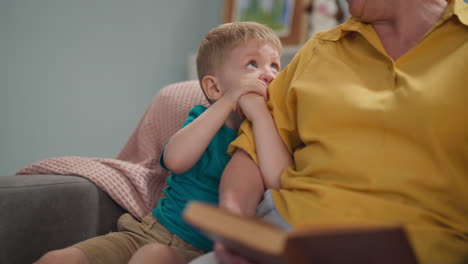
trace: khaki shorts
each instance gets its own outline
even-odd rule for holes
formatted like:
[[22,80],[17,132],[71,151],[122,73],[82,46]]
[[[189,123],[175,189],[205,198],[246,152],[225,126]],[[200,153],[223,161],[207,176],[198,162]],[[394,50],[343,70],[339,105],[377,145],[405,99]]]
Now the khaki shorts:
[[91,264],[97,263],[102,264],[108,263],[117,264],[126,264],[134,253],[142,246],[152,243],[159,243],[173,248],[185,256],[188,262],[205,252],[193,246],[170,232],[156,220],[152,214],[150,214],[143,218],[141,223],[128,214],[124,214],[119,219],[117,224],[118,232],[112,232],[106,235],[101,236],[89,239],[72,246],[80,249],[87,257]]

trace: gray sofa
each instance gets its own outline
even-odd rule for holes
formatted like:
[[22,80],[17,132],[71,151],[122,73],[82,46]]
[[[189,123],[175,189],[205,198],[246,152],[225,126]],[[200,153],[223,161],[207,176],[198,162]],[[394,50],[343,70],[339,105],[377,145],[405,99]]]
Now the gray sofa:
[[[0,264],[32,263],[47,251],[66,247],[85,239],[110,232],[115,231],[118,217],[126,211],[112,200],[109,196],[88,179],[79,176],[59,175],[19,175],[17,176],[0,176],[0,208],[2,217],[0,217]],[[158,92],[125,146],[123,151],[119,154],[118,159],[145,166],[161,154],[157,150],[161,148],[165,142],[181,125],[185,119],[189,110],[196,104],[205,104],[206,100],[199,86],[198,81],[189,81],[171,84],[163,88]],[[151,140],[147,135],[151,131]],[[154,125],[161,122],[165,125]],[[149,113],[159,113],[154,115]]]
[[23,176],[0,176],[0,208],[2,217],[0,219],[0,263],[11,264],[17,264],[31,263],[39,258],[43,254],[50,250],[66,247],[82,240],[116,230],[117,218],[126,211],[117,204],[104,192],[88,179],[77,176],[47,175],[27,175]]

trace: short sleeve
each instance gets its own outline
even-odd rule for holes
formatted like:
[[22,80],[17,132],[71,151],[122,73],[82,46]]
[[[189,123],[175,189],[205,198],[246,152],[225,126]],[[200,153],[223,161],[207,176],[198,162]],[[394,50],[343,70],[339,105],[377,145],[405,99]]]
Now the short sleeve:
[[196,105],[196,106],[192,108],[189,112],[188,116],[186,120],[183,124],[182,127],[184,127],[191,123],[194,120],[204,112],[204,111],[208,108],[202,105]]
[[237,138],[232,142],[231,143],[228,148],[228,154],[232,155],[237,148],[240,148],[247,152],[254,161],[257,165],[258,164],[256,151],[255,146],[255,141],[254,141],[252,125],[250,121],[246,120],[241,125],[239,129],[239,134]]

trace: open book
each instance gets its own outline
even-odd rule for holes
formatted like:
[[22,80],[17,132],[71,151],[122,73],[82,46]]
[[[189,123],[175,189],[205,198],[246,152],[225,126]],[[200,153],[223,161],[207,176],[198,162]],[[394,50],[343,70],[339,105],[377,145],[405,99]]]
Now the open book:
[[183,216],[186,221],[203,232],[216,241],[220,241],[230,250],[258,263],[264,264],[289,263],[299,264],[312,263],[328,264],[343,263],[351,263],[368,264],[372,263],[385,264],[414,264],[418,263],[403,228],[398,226],[390,227],[314,227],[297,229],[292,231],[285,231],[257,218],[235,215],[210,205],[198,202],[191,202],[187,206]]

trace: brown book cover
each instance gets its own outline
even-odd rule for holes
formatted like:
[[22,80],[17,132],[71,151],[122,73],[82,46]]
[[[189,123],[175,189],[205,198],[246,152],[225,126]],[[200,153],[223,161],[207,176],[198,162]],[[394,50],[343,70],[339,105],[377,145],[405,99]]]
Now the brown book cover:
[[191,202],[187,206],[183,216],[186,221],[203,232],[216,241],[221,241],[229,250],[236,252],[257,263],[262,264],[290,263],[299,264],[312,263],[329,264],[348,263],[371,264],[418,264],[417,260],[403,228],[399,226],[383,227],[310,227],[297,229],[290,231],[285,231],[257,218],[236,215],[213,206],[198,202]]

